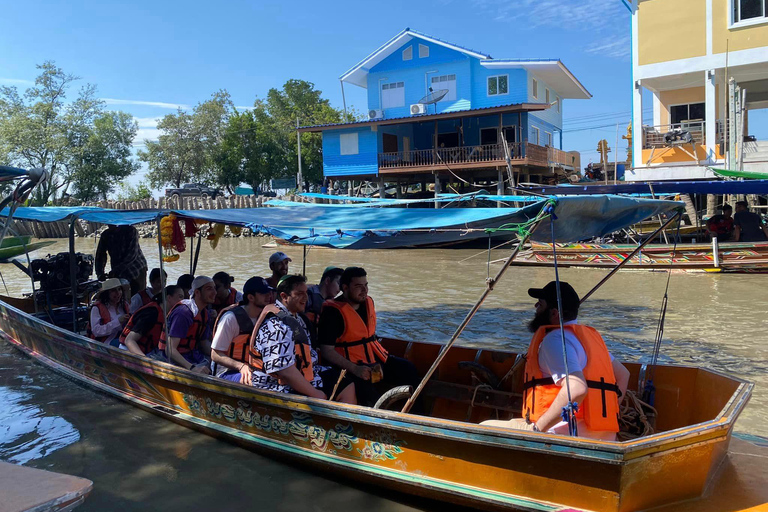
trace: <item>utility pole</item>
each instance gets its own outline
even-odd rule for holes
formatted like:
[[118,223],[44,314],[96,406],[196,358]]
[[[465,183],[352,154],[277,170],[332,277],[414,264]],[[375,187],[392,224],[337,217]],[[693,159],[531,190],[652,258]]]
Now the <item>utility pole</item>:
[[299,120],[298,116],[296,120],[297,136],[298,161],[297,186],[299,193],[303,193],[303,179],[302,170],[301,147],[301,134],[298,129],[299,127]]

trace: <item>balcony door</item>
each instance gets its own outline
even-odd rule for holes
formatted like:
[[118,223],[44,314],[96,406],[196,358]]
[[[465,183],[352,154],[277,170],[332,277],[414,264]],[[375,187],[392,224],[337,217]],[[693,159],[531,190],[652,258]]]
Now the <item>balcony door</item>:
[[394,153],[398,152],[398,139],[396,135],[384,133],[382,136],[382,144],[384,153]]
[[480,145],[486,145],[496,144],[499,142],[498,135],[498,128],[484,128],[480,130]]

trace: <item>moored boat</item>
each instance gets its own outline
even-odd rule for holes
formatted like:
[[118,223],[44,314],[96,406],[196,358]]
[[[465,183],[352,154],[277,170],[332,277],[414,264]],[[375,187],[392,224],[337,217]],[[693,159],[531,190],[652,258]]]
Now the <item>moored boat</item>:
[[[670,244],[648,245],[632,256],[638,245],[622,244],[558,244],[556,248],[557,264],[564,267],[599,268],[610,269],[630,258],[624,265],[624,269],[647,270],[661,270],[670,268],[683,271],[726,273],[768,273],[768,242],[749,243],[693,244]],[[534,242],[529,249],[521,252],[513,264],[521,266],[554,266],[554,256],[552,244]]]

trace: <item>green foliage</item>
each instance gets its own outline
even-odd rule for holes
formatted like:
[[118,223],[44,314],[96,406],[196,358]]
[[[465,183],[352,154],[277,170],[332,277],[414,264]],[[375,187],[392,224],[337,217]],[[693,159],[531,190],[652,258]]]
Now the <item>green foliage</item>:
[[[0,87],[0,154],[8,163],[26,168],[43,167],[49,172],[49,180],[35,189],[33,196],[35,204],[46,204],[68,193],[71,186],[77,195],[91,198],[96,195],[103,195],[111,190],[110,182],[115,182],[133,172],[135,166],[129,158],[130,146],[137,129],[131,117],[124,113],[104,112],[104,103],[97,98],[95,86],[88,84],[81,88],[76,100],[66,103],[67,92],[78,77],[66,73],[52,62],[48,61],[36,67],[41,71],[34,84],[21,95],[15,87]],[[95,176],[103,182],[97,184]]]
[[147,176],[151,185],[158,188],[168,184],[178,187],[187,182],[211,182],[219,175],[217,164],[221,141],[233,108],[229,93],[223,90],[212,95],[211,99],[198,104],[190,115],[180,109],[174,114],[167,115],[156,125],[162,133],[156,141],[145,141],[147,150],[138,152],[139,159],[147,163],[150,170]]
[[145,182],[139,182],[135,187],[126,183],[122,183],[116,196],[117,200],[136,201],[152,198],[152,192]]

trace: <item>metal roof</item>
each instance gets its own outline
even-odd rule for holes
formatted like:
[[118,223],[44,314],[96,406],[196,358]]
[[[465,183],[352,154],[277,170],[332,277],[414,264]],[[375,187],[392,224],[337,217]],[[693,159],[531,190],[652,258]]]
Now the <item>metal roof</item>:
[[435,114],[427,114],[359,121],[347,123],[332,123],[319,125],[303,126],[298,128],[298,132],[321,132],[325,130],[350,128],[355,127],[373,125],[379,125],[402,124],[408,122],[417,122],[468,117],[474,114],[479,113],[486,115],[500,113],[504,113],[534,111],[541,111],[550,108],[550,105],[545,103],[519,103],[499,106],[485,107],[473,109],[439,113]]

